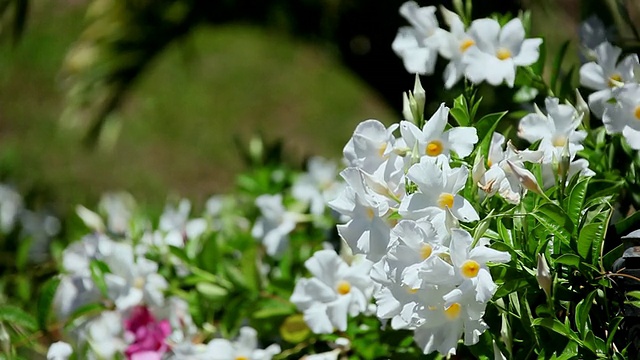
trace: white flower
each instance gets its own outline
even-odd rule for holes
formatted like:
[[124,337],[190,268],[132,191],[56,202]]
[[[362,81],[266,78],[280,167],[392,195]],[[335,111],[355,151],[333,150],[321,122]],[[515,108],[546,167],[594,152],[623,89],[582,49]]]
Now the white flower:
[[438,23],[435,14],[436,9],[434,6],[420,7],[415,1],[409,1],[400,6],[400,14],[408,20],[411,26],[400,28],[398,33],[392,44],[392,48],[396,54],[402,57],[406,70],[411,73],[415,73],[424,75],[433,73],[437,58],[438,48],[438,41],[435,35],[438,28]]
[[570,105],[560,104],[557,98],[548,97],[545,100],[547,115],[545,115],[536,107],[536,113],[529,114],[522,118],[519,124],[518,132],[518,136],[532,143],[539,140],[548,140],[548,143],[557,148],[564,148],[565,144],[569,142],[570,152],[573,153],[582,149],[581,143],[586,137],[586,132],[582,130],[576,130],[580,124],[582,117],[578,113],[574,107]]
[[123,192],[119,192],[115,193],[109,193],[103,194],[98,205],[100,210],[106,215],[107,221],[107,229],[118,234],[124,234],[129,228],[129,223],[133,215],[133,211],[136,205],[134,198],[129,193]]
[[334,250],[320,250],[304,263],[306,267],[314,277],[301,279],[297,282],[293,293],[290,299],[304,314],[305,322],[314,333],[332,333],[335,328],[341,331],[345,331],[347,327],[347,315],[355,316],[367,310],[373,290],[373,284],[368,274],[372,264],[363,258],[358,259],[350,266],[345,263]]
[[489,169],[485,172],[483,168],[475,169],[475,175],[480,179],[478,183],[479,188],[484,191],[487,195],[492,196],[497,193],[508,202],[514,204],[518,204],[527,187],[522,181],[528,179],[532,181],[536,179],[528,170],[524,168],[524,162],[540,162],[544,154],[542,151],[528,151],[530,150],[519,151],[508,141],[505,151],[503,149],[505,138],[501,134],[494,132],[489,152],[488,161]]
[[484,303],[490,300],[497,288],[496,284],[494,283],[486,265],[487,262],[502,263],[510,262],[511,258],[510,253],[495,250],[488,247],[488,239],[481,239],[476,246],[472,248],[473,239],[467,231],[456,229],[452,231],[452,237],[450,251],[451,260],[456,272],[463,280],[461,287],[464,287],[464,282],[468,282],[472,286],[476,301]]
[[261,240],[265,247],[268,256],[277,257],[281,256],[288,246],[288,234],[295,228],[299,215],[286,211],[282,201],[282,194],[270,195],[265,194],[260,196],[256,200],[256,204],[260,209],[262,215],[257,220],[252,230],[252,236],[257,239]]
[[594,59],[598,56],[595,51],[596,47],[607,40],[608,35],[603,22],[595,15],[591,15],[580,24],[579,33],[580,43],[582,48],[581,49],[588,59]]
[[616,95],[617,103],[614,105],[605,109],[603,116],[603,122],[607,133],[612,134],[621,133],[629,145],[636,150],[640,150],[640,84],[630,84],[616,90]]
[[62,341],[58,341],[50,345],[47,354],[47,360],[66,360],[72,355],[73,351],[72,347],[67,343]]
[[429,119],[421,130],[412,123],[407,121],[400,122],[400,130],[403,138],[408,148],[412,150],[417,149],[418,155],[424,155],[435,157],[443,154],[448,157],[452,149],[459,157],[463,158],[469,155],[473,150],[473,146],[478,142],[477,132],[475,128],[471,127],[453,127],[445,132],[449,113],[449,108],[442,103],[433,116]]
[[369,173],[374,172],[388,157],[393,150],[395,142],[393,131],[397,128],[397,124],[391,125],[388,129],[382,123],[377,120],[369,119],[358,124],[352,136],[343,149],[343,153],[349,167],[357,167]]
[[514,18],[501,28],[497,21],[492,19],[480,19],[473,21],[469,29],[469,34],[476,45],[471,47],[464,53],[463,62],[466,66],[465,74],[468,79],[474,83],[485,81],[494,86],[506,82],[508,86],[513,87],[515,79],[516,67],[530,65],[536,62],[539,56],[539,47],[542,42],[541,38],[526,39],[523,25],[519,18]]
[[294,198],[304,203],[309,204],[310,213],[314,215],[322,215],[325,211],[327,202],[337,197],[342,188],[342,184],[336,180],[337,174],[337,165],[333,162],[320,157],[312,157],[308,162],[308,171],[297,178],[292,187],[292,194]]
[[589,95],[588,100],[589,106],[595,115],[602,119],[606,107],[609,107],[608,101],[614,97],[613,89],[620,87],[625,84],[635,82],[634,75],[634,67],[639,65],[638,54],[631,54],[625,57],[622,61],[617,62],[623,50],[607,42],[603,42],[595,48],[596,60],[585,64],[580,69],[580,82],[583,86],[597,91]]
[[21,196],[15,190],[8,186],[0,183],[0,232],[5,233],[9,233],[13,228],[18,218],[19,213],[23,210],[23,201]]
[[463,77],[465,69],[465,65],[462,60],[464,54],[470,47],[475,46],[475,42],[465,30],[464,24],[457,14],[441,6],[441,11],[446,23],[449,25],[450,31],[440,30],[439,34],[441,43],[439,49],[441,56],[450,60],[444,71],[445,88],[449,89]]
[[414,165],[409,169],[407,177],[418,186],[419,191],[406,197],[400,205],[399,212],[404,218],[415,219],[442,214],[447,207],[457,219],[467,222],[479,220],[478,214],[469,201],[457,193],[465,187],[469,170],[463,167],[451,169],[445,156],[440,156],[435,158],[427,157],[421,158],[420,163]]
[[215,339],[210,341],[207,345],[206,351],[208,355],[207,359],[212,360],[236,360],[240,359],[247,360],[271,360],[273,356],[279,354],[281,350],[279,345],[273,344],[265,349],[258,349],[257,331],[250,327],[245,327],[240,328],[240,333],[238,337],[234,342],[224,339]]
[[365,183],[362,170],[355,168],[348,168],[340,172],[347,185],[341,195],[329,203],[330,207],[349,218],[349,221],[345,224],[337,226],[338,233],[346,242],[355,254],[365,254],[371,261],[377,261],[386,251],[389,239],[390,227],[386,220],[390,209],[389,199],[372,191]]
[[91,349],[99,359],[113,359],[117,353],[121,354],[125,350],[127,345],[123,338],[123,321],[121,313],[116,311],[103,311],[97,318],[90,320],[86,326],[86,337],[90,345]]

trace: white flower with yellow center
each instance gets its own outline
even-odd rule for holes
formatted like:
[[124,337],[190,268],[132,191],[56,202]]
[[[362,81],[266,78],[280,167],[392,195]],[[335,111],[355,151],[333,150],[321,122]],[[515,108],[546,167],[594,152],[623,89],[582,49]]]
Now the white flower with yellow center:
[[430,258],[447,251],[447,250],[442,244],[438,234],[433,226],[428,220],[415,221],[411,220],[401,220],[391,232],[391,240],[386,258],[389,264],[390,271],[396,272],[400,274],[402,283],[406,286],[409,291],[422,287],[422,281],[419,276],[422,269]]
[[404,217],[410,219],[419,219],[425,217],[432,217],[441,213],[448,209],[455,218],[465,222],[475,221],[479,219],[477,212],[468,200],[457,193],[465,187],[468,175],[468,170],[462,167],[453,169],[449,167],[448,161],[445,156],[435,157],[423,157],[418,164],[413,165],[409,170],[407,176],[411,181],[417,185],[419,191],[404,198],[399,208],[399,213]]
[[369,275],[372,263],[360,257],[354,259],[354,264],[348,265],[334,250],[320,250],[305,262],[305,266],[314,277],[299,279],[290,299],[304,314],[304,320],[314,333],[331,333],[336,329],[344,332],[347,327],[347,315],[355,316],[367,310],[373,290],[373,283]]
[[475,300],[479,302],[485,303],[490,300],[497,288],[496,284],[494,283],[487,267],[487,262],[502,263],[510,262],[511,258],[510,253],[495,250],[488,247],[488,239],[481,239],[476,246],[472,248],[473,238],[467,231],[455,228],[452,232],[452,237],[450,249],[450,255],[452,264],[456,272],[463,280],[460,287],[463,288],[470,285],[475,293]]
[[613,45],[608,42],[603,42],[595,48],[596,60],[585,64],[580,69],[580,83],[585,87],[596,91],[588,96],[588,100],[589,106],[594,114],[602,119],[606,107],[610,106],[609,101],[615,97],[613,90],[626,84],[635,82],[634,73],[634,68],[640,64],[639,59],[637,54],[631,54],[625,57],[622,61],[618,62],[619,57],[622,53],[622,49]]
[[[245,327],[240,328],[240,333],[237,339],[233,342],[225,339],[213,339],[206,345],[206,359],[215,360],[271,360],[273,356],[278,355],[281,351],[280,346],[274,343],[265,349],[258,348],[258,344],[257,331],[250,327]],[[205,357],[201,354],[197,354],[203,357],[197,357],[204,359]]]
[[636,150],[640,150],[640,84],[629,84],[616,90],[615,95],[617,100],[616,104],[604,110],[603,121],[607,133],[612,134],[621,133],[629,145]]
[[525,39],[525,31],[520,18],[514,18],[501,28],[496,20],[486,18],[474,20],[471,25],[468,32],[475,45],[468,48],[463,57],[463,62],[466,66],[464,75],[475,84],[485,81],[495,86],[506,82],[508,86],[513,87],[515,79],[516,67],[531,65],[537,61],[539,56],[539,47],[543,40],[539,38]]
[[358,124],[352,136],[343,149],[344,158],[346,159],[348,166],[360,168],[368,173],[372,173],[387,159],[394,148],[395,140],[393,133],[398,125],[396,124],[392,125],[388,128],[383,124],[377,120],[369,119]]
[[437,58],[439,42],[436,33],[439,28],[437,19],[435,15],[436,9],[434,6],[421,7],[414,1],[409,1],[400,6],[400,14],[408,20],[411,26],[404,27],[400,28],[398,33],[392,44],[392,48],[396,54],[402,58],[405,67],[408,72],[425,75],[433,73]]
[[541,140],[545,140],[544,145],[549,144],[558,149],[563,149],[568,142],[569,146],[569,151],[573,154],[583,148],[581,143],[586,137],[586,131],[577,129],[581,122],[582,117],[573,106],[559,103],[559,99],[548,97],[545,101],[547,115],[543,114],[536,105],[536,112],[527,115],[520,120],[518,131],[518,136],[532,143]]
[[457,14],[443,7],[440,8],[445,21],[449,26],[450,31],[440,30],[439,34],[441,43],[439,49],[440,55],[450,60],[444,71],[445,88],[449,89],[459,81],[464,74],[465,64],[461,61],[465,52],[475,45],[475,41],[465,30],[464,24]]
[[418,155],[423,156],[436,157],[440,155],[450,156],[450,151],[454,151],[459,157],[463,158],[469,155],[473,150],[473,146],[478,142],[477,132],[475,128],[471,127],[455,127],[445,131],[448,120],[449,108],[442,103],[438,109],[426,123],[421,130],[411,122],[403,121],[400,124],[401,135],[407,146],[411,150],[417,150]]

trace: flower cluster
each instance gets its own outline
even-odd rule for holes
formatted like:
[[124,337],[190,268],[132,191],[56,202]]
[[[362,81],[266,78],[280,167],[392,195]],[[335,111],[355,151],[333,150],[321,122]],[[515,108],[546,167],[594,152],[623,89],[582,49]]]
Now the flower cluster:
[[[360,254],[373,263],[369,275],[377,284],[375,296],[378,318],[391,320],[393,329],[412,329],[415,333],[415,340],[426,354],[435,351],[454,355],[459,338],[465,333],[465,344],[474,344],[486,327],[482,319],[485,307],[497,288],[487,268],[487,262],[509,262],[510,254],[489,248],[487,239],[474,240],[459,224],[477,222],[479,216],[473,205],[460,193],[468,182],[469,166],[452,167],[452,158],[463,159],[471,154],[478,139],[476,128],[458,127],[446,130],[449,110],[443,103],[421,129],[409,120],[387,127],[375,119],[360,123],[343,151],[348,166],[341,174],[347,185],[339,197],[328,204],[349,220],[338,228],[338,232],[355,254]],[[334,252],[319,252],[306,265],[319,281],[302,279],[296,287],[292,301],[305,311],[305,318],[315,332],[333,331],[327,320],[322,328],[313,316],[321,311],[324,318],[332,314],[336,293],[340,294],[347,277],[338,265],[321,265],[339,261]],[[317,310],[304,301],[325,286],[329,305]],[[345,324],[333,322],[332,326],[344,329]],[[393,135],[399,129],[400,137]]]
[[460,16],[442,7],[442,15],[450,30],[440,29],[434,6],[420,7],[415,1],[408,1],[401,6],[400,12],[409,22],[410,26],[400,28],[392,46],[395,52],[401,57],[408,72],[424,75],[433,74],[438,54],[450,61],[444,72],[445,88],[452,88],[463,76],[475,84],[485,81],[493,86],[505,83],[510,87],[514,86],[517,66],[529,66],[536,62],[539,56],[539,47],[542,42],[541,38],[525,39],[525,30],[521,20],[516,18],[501,26],[496,20],[487,18],[474,20],[467,29]]
[[630,54],[619,60],[623,50],[605,40],[591,49],[594,55],[593,61],[583,64],[580,70],[580,83],[585,87],[594,91],[588,97],[588,106],[597,117],[602,119],[607,134],[621,134],[633,150],[640,150],[640,62],[637,54]]

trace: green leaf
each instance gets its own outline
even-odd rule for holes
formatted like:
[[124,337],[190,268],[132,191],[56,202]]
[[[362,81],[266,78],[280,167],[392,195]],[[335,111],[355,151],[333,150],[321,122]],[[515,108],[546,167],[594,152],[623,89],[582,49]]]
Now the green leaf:
[[261,319],[261,320],[270,318],[275,317],[285,316],[293,314],[295,311],[295,307],[285,305],[280,303],[279,306],[262,307],[251,315],[255,319]]
[[61,280],[57,278],[53,278],[46,282],[41,288],[37,303],[36,314],[39,326],[41,330],[45,330],[47,325],[47,321],[50,313],[53,300],[60,281]]
[[618,235],[622,235],[629,232],[631,229],[635,229],[639,227],[640,223],[640,211],[636,211],[631,215],[622,220],[615,223],[615,228]]
[[459,126],[468,126],[470,122],[468,106],[467,101],[463,94],[457,97],[454,101],[453,106],[450,110],[450,115],[455,119]]
[[571,234],[574,225],[564,212],[557,205],[550,203],[546,203],[535,210],[532,214],[538,221],[543,226],[549,231],[547,232],[555,237],[555,241],[559,241],[564,244],[570,244]]
[[580,344],[582,343],[578,336],[564,324],[558,320],[553,318],[537,318],[533,320],[532,325],[544,327],[564,336],[568,339],[578,342]]
[[16,306],[10,305],[2,305],[0,308],[0,321],[6,322],[16,326],[25,328],[29,330],[34,331],[38,329],[38,323],[34,317],[23,310]]
[[93,316],[98,314],[106,309],[105,305],[100,303],[90,303],[79,307],[71,314],[67,320],[67,322],[63,328],[68,331],[73,329],[77,327],[76,320],[83,318],[85,316]]
[[569,196],[565,200],[565,210],[568,216],[574,224],[578,224],[580,219],[583,208],[584,203],[590,178],[588,177],[580,177],[573,187],[570,190]]
[[206,298],[213,301],[220,301],[224,299],[228,294],[228,290],[220,286],[210,283],[205,282],[201,282],[196,285],[196,290]]
[[108,296],[108,288],[105,281],[104,274],[111,272],[107,264],[99,260],[92,260],[90,263],[91,276],[93,280],[103,296],[106,297]]
[[582,300],[576,305],[575,316],[575,321],[577,330],[583,339],[586,334],[589,316],[589,314],[594,298],[596,294],[596,290],[593,290]]
[[608,330],[608,335],[606,341],[606,346],[607,350],[611,350],[614,338],[614,337],[620,326],[620,324],[624,318],[621,316],[619,316],[612,319],[611,319]]

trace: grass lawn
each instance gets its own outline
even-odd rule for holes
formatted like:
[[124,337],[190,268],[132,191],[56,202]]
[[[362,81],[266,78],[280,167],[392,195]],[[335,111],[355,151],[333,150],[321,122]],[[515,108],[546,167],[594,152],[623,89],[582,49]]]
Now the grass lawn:
[[63,129],[57,124],[64,105],[64,90],[59,71],[66,52],[82,29],[85,6],[81,4],[61,5],[59,0],[40,0],[33,3],[27,33],[15,48],[8,41],[0,45],[0,175],[24,192],[35,189],[54,202],[59,211],[67,211],[78,203],[93,204],[102,192],[112,190],[127,190],[142,202],[161,207],[168,194],[185,196],[200,202],[213,193],[227,191],[232,187],[234,174],[243,168],[232,138],[235,134],[247,141],[252,134],[262,132],[268,140],[283,139],[291,160],[299,162],[304,156],[315,155],[339,158],[342,147],[359,121],[373,116],[388,124],[396,120],[395,116],[371,90],[339,64],[329,51],[321,47],[262,29],[240,24],[221,27],[201,27],[181,44],[175,44],[152,64],[131,92],[119,116],[121,123],[120,134],[112,150],[84,148],[77,135]]

